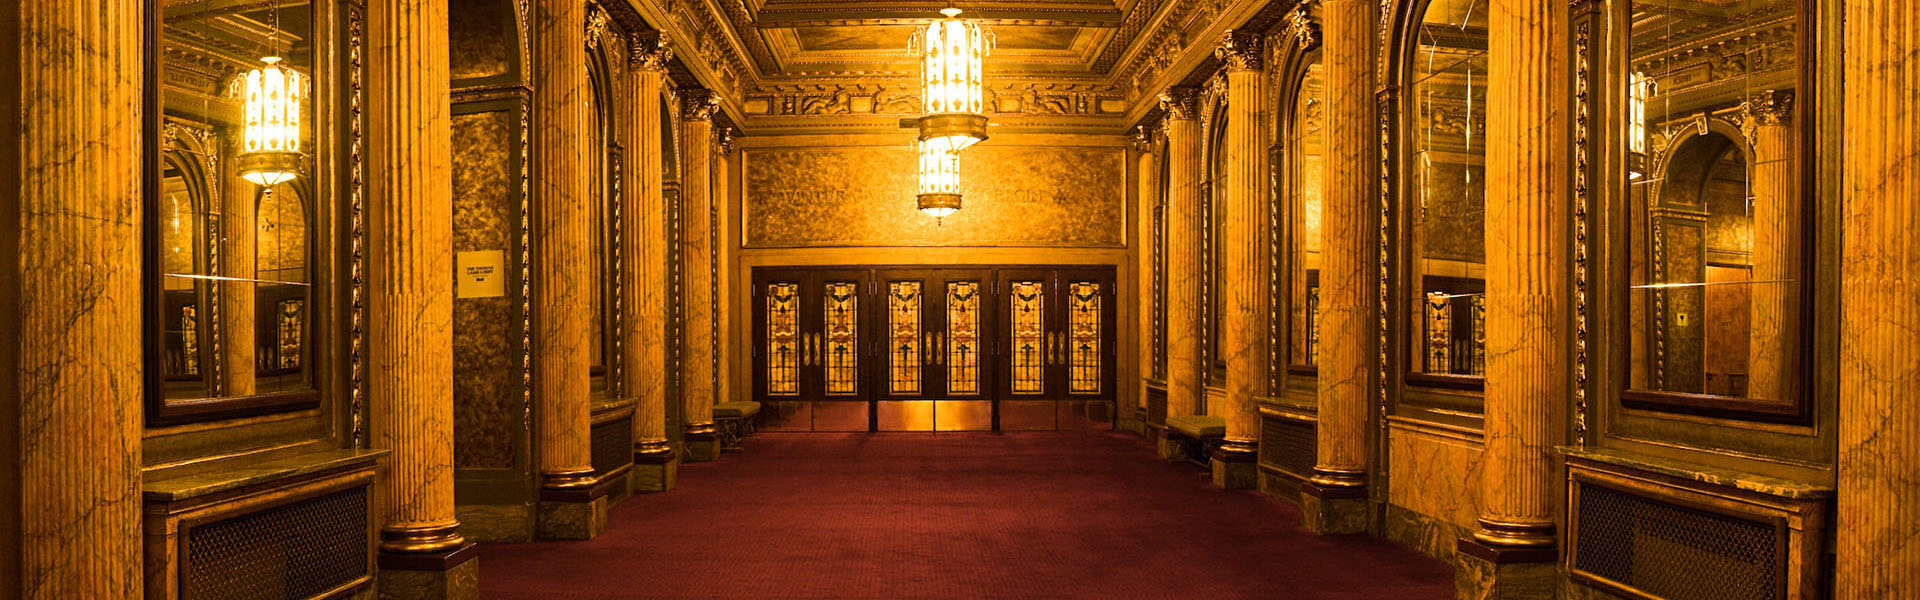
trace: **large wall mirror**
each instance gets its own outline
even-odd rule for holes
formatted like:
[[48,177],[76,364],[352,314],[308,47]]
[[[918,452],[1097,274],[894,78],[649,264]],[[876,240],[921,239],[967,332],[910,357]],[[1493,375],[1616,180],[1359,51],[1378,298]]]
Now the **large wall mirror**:
[[1631,359],[1624,402],[1629,406],[1767,420],[1802,420],[1807,415],[1802,382],[1806,321],[1810,188],[1800,168],[1809,136],[1798,117],[1806,53],[1802,30],[1803,8],[1798,0],[1631,0],[1624,93],[1626,110],[1617,124],[1625,146],[1629,211]]
[[319,401],[313,373],[318,328],[314,324],[316,230],[313,108],[314,24],[312,7],[307,3],[269,0],[256,2],[163,2],[158,12],[157,89],[152,91],[161,135],[153,139],[146,197],[147,266],[148,422],[155,426],[314,407]]
[[1405,354],[1411,385],[1477,389],[1485,369],[1485,166],[1488,47],[1487,0],[1430,0],[1412,29],[1404,74],[1402,189],[1400,200],[1404,320],[1408,324]]

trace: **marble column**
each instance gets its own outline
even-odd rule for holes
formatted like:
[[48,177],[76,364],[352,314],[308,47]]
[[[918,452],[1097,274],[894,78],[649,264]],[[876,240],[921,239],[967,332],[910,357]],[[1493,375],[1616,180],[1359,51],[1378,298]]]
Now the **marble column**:
[[681,210],[682,241],[677,251],[683,274],[682,299],[684,331],[680,370],[685,423],[686,461],[709,461],[718,458],[719,442],[712,416],[716,390],[716,365],[713,233],[712,160],[714,139],[712,118],[718,107],[718,99],[704,89],[682,92],[682,147],[679,155],[682,179]]
[[656,36],[635,40],[629,54],[632,92],[625,121],[629,126],[626,208],[622,211],[625,230],[635,232],[625,237],[620,251],[625,264],[634,266],[626,270],[621,301],[633,313],[622,321],[625,353],[622,357],[622,388],[635,399],[634,433],[634,467],[629,478],[633,492],[661,492],[673,487],[678,462],[666,436],[666,320],[668,215],[663,195],[664,125],[659,107],[672,50],[663,39]]
[[1748,398],[1779,402],[1790,401],[1798,395],[1797,379],[1800,309],[1802,199],[1798,177],[1796,139],[1793,123],[1793,90],[1762,93],[1747,99],[1743,128],[1752,146],[1751,190],[1752,200],[1751,280],[1757,282],[1749,287],[1751,314],[1750,326]]
[[0,597],[39,599],[140,597],[142,588],[140,496],[143,368],[141,348],[141,144],[159,144],[142,132],[142,4],[131,0],[103,0],[89,3],[20,2],[0,24],[13,53],[0,69],[13,84],[0,115],[9,121],[0,204],[6,212],[0,242],[0,302],[6,313],[0,320],[0,362],[7,381],[0,407],[0,462],[8,472],[0,476],[0,525],[12,530],[0,539]]
[[373,447],[391,450],[380,476],[380,587],[384,597],[425,598],[478,597],[476,548],[458,533],[454,498],[452,321],[453,301],[451,120],[449,115],[447,5],[446,0],[375,0],[368,5],[367,184],[367,328],[369,433]]
[[1153,377],[1154,347],[1154,315],[1156,250],[1154,246],[1155,232],[1155,209],[1159,201],[1157,186],[1159,176],[1152,137],[1149,130],[1143,126],[1132,131],[1131,143],[1136,156],[1137,191],[1134,215],[1135,279],[1136,300],[1134,304],[1137,346],[1137,393],[1131,407],[1121,406],[1120,429],[1143,433],[1147,401],[1146,383]]
[[[226,160],[222,166],[217,247],[219,275],[230,279],[217,281],[220,352],[219,368],[220,384],[216,394],[222,396],[247,396],[256,393],[256,291],[257,208],[263,192],[261,187],[241,177],[234,160]],[[234,134],[228,136],[228,157],[236,156],[245,144],[236,127]]]
[[606,500],[594,477],[590,453],[589,363],[591,306],[588,270],[599,258],[588,255],[591,215],[587,162],[588,128],[585,5],[579,2],[543,1],[534,3],[533,94],[534,151],[533,162],[533,281],[535,416],[541,497],[535,532],[542,538],[589,539],[604,529]]
[[1301,497],[1307,528],[1322,534],[1358,533],[1367,530],[1368,426],[1378,357],[1379,247],[1379,207],[1377,172],[1379,134],[1375,120],[1373,45],[1374,4],[1366,0],[1324,0],[1322,54],[1326,77],[1326,106],[1323,217],[1322,313],[1316,361],[1318,406],[1317,443],[1318,461]]
[[1501,83],[1489,89],[1487,117],[1486,199],[1487,315],[1485,397],[1485,447],[1482,462],[1478,524],[1471,536],[1459,541],[1458,588],[1475,598],[1535,598],[1552,595],[1557,579],[1551,450],[1556,426],[1568,401],[1567,297],[1570,265],[1568,176],[1570,157],[1567,134],[1564,37],[1567,4],[1531,0],[1493,0],[1490,11],[1489,80]]
[[[1204,258],[1201,248],[1204,223],[1200,183],[1203,174],[1201,138],[1198,117],[1198,88],[1176,87],[1160,96],[1169,162],[1166,246],[1167,255],[1166,343],[1168,400],[1167,417],[1194,415],[1204,399],[1204,378],[1206,371],[1203,361],[1201,328],[1206,306],[1201,291]],[[1158,440],[1162,457],[1171,458],[1178,454],[1178,446],[1163,433]]]
[[732,127],[721,127],[715,129],[712,174],[713,187],[710,201],[713,207],[709,238],[713,263],[711,292],[714,308],[714,336],[715,402],[731,402],[739,400],[733,396],[734,367],[745,354],[743,349],[727,342],[733,339],[733,285],[731,220],[734,209],[731,193],[734,141]]
[[1920,203],[1920,85],[1920,37],[1920,0],[1879,0],[1845,3],[1844,76],[1847,91],[1842,105],[1845,171],[1840,332],[1840,382],[1836,597],[1844,600],[1920,597],[1920,505],[1920,474],[1913,466],[1920,463],[1920,336],[1920,254]]
[[1215,485],[1230,489],[1252,488],[1257,482],[1256,462],[1260,428],[1258,401],[1269,393],[1269,326],[1271,262],[1270,231],[1271,194],[1269,149],[1272,143],[1271,112],[1266,73],[1262,69],[1264,47],[1260,33],[1228,32],[1216,52],[1227,73],[1225,182],[1217,196],[1225,216],[1220,249],[1223,258],[1222,289],[1226,302],[1220,351],[1226,366],[1225,408],[1218,416],[1225,418],[1226,436],[1210,460]]

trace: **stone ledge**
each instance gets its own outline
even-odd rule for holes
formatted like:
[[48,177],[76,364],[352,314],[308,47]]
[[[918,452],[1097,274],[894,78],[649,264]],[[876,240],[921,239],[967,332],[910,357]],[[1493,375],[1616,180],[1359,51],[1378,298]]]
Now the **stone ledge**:
[[1582,459],[1671,477],[1797,500],[1816,500],[1834,497],[1835,486],[1791,480],[1669,458],[1648,456],[1613,449],[1582,447],[1557,447],[1555,451],[1570,458]]
[[390,453],[384,449],[341,449],[314,452],[263,460],[229,459],[231,464],[224,464],[206,471],[187,475],[147,477],[142,482],[142,498],[147,502],[172,503],[265,484],[289,481],[328,472],[350,469],[374,462]]

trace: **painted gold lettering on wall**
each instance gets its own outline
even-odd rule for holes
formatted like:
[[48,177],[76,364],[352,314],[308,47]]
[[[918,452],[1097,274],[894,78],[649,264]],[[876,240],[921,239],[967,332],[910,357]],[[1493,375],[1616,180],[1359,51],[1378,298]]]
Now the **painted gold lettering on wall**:
[[754,149],[746,151],[745,232],[747,247],[877,246],[906,245],[965,246],[984,245],[1059,247],[1122,247],[1124,243],[1124,150],[1118,148],[989,146],[972,148],[962,156],[964,208],[939,223],[915,209],[915,157],[904,143],[898,147],[850,147],[798,149]]

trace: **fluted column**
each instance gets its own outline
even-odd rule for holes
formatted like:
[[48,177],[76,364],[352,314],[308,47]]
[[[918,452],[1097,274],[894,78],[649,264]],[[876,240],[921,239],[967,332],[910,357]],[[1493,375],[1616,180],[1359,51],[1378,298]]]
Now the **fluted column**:
[[1845,3],[1844,78],[1845,199],[1841,297],[1839,458],[1837,514],[1837,597],[1843,600],[1920,597],[1920,507],[1920,474],[1912,467],[1920,462],[1920,336],[1920,254],[1920,203],[1920,85],[1920,37],[1920,0],[1877,0]]
[[635,40],[631,53],[632,101],[627,105],[629,132],[626,207],[622,212],[627,235],[620,251],[627,268],[622,288],[622,306],[631,307],[632,316],[622,320],[625,352],[622,358],[622,388],[635,398],[634,435],[635,468],[631,483],[635,491],[663,491],[672,486],[671,465],[674,456],[666,434],[666,314],[668,282],[668,217],[663,193],[663,126],[659,104],[672,51],[661,39]]
[[4,418],[14,421],[0,428],[0,458],[10,466],[0,485],[0,509],[12,531],[0,540],[0,596],[35,599],[134,598],[141,594],[140,512],[142,391],[140,271],[141,143],[158,144],[142,135],[142,4],[131,0],[102,0],[88,3],[20,2],[0,24],[13,53],[3,66],[17,110],[7,110],[9,150],[0,154],[6,169],[0,251],[6,261],[0,303],[9,314],[0,317],[0,363],[6,380]]
[[[220,361],[220,387],[218,394],[224,396],[247,396],[256,392],[256,286],[257,210],[261,187],[241,177],[234,160],[226,160],[222,166],[217,247],[219,275],[229,279],[216,281],[219,299]],[[235,135],[228,135],[229,157],[236,156],[244,144],[236,128]]]
[[1143,125],[1132,132],[1132,148],[1136,154],[1137,189],[1134,224],[1136,299],[1135,303],[1137,351],[1138,394],[1130,407],[1122,406],[1122,421],[1136,428],[1145,421],[1146,391],[1145,381],[1152,379],[1154,354],[1154,314],[1156,249],[1154,245],[1155,208],[1159,200],[1157,185],[1158,171],[1151,134]]
[[[453,493],[453,285],[451,120],[449,115],[447,5],[444,0],[379,0],[369,3],[368,35],[367,272],[367,332],[369,421],[372,446],[391,450],[380,476],[382,555],[444,554],[461,560],[430,569],[411,569],[383,558],[382,589],[412,589],[406,597],[444,597],[463,595],[455,579],[438,576],[473,555],[458,530]],[[402,571],[429,571],[424,577]]]
[[1378,138],[1375,122],[1373,47],[1373,3],[1365,0],[1326,0],[1323,5],[1326,100],[1323,224],[1324,265],[1320,273],[1323,303],[1317,361],[1318,411],[1317,441],[1319,457],[1304,498],[1312,501],[1307,524],[1319,533],[1352,533],[1366,529],[1366,516],[1353,505],[1364,500],[1368,466],[1367,427],[1378,350],[1379,222],[1376,173]]
[[739,399],[733,396],[734,366],[744,350],[728,344],[734,327],[732,304],[737,295],[729,293],[733,286],[731,221],[734,208],[731,198],[731,189],[734,142],[732,127],[722,127],[715,130],[715,151],[711,168],[713,185],[710,202],[714,208],[710,211],[713,221],[709,227],[710,255],[713,261],[711,291],[714,309],[714,336],[715,402],[731,402]]
[[1748,392],[1750,398],[1772,401],[1789,401],[1798,394],[1796,372],[1800,314],[1801,206],[1793,117],[1793,91],[1772,91],[1748,98],[1743,127],[1754,151],[1751,180],[1753,218],[1752,222],[1751,323]]
[[1217,195],[1224,209],[1222,291],[1227,299],[1220,353],[1226,365],[1226,402],[1221,415],[1226,425],[1225,439],[1212,458],[1215,484],[1228,488],[1247,488],[1256,485],[1255,462],[1260,426],[1257,400],[1269,394],[1269,335],[1271,259],[1269,148],[1272,136],[1267,78],[1262,68],[1264,47],[1260,33],[1228,32],[1215,53],[1225,65],[1228,83],[1225,138],[1226,160],[1225,184]]
[[695,89],[682,94],[682,147],[679,155],[682,178],[681,212],[682,242],[677,250],[683,273],[682,298],[684,331],[680,368],[686,427],[687,460],[695,461],[714,460],[718,454],[718,442],[712,414],[716,391],[714,275],[711,162],[714,143],[712,117],[718,108],[717,99],[709,92]]
[[576,518],[548,512],[547,503],[581,503],[593,501],[576,493],[594,485],[590,451],[589,366],[591,305],[588,269],[598,260],[588,253],[591,216],[586,162],[587,148],[585,12],[583,2],[561,0],[534,2],[533,97],[534,149],[533,166],[533,267],[534,365],[538,463],[544,491],[540,530],[543,537],[592,537],[592,528],[580,529]]
[[[1565,182],[1570,159],[1567,149],[1562,37],[1567,4],[1522,0],[1494,0],[1490,9],[1489,81],[1501,82],[1489,88],[1486,203],[1487,315],[1485,398],[1485,434],[1479,519],[1471,541],[1498,551],[1550,548],[1555,542],[1550,459],[1554,427],[1567,400],[1569,372],[1565,339],[1569,251],[1567,234],[1570,203]],[[1516,591],[1502,572],[1489,582],[1493,597],[1532,597]],[[1553,560],[1552,552],[1537,552],[1538,561]]]
[[1204,398],[1204,374],[1200,329],[1206,305],[1201,296],[1204,258],[1200,248],[1204,226],[1200,188],[1202,151],[1197,109],[1197,88],[1172,88],[1160,96],[1169,159],[1166,245],[1168,290],[1166,302],[1168,417],[1194,415]]

